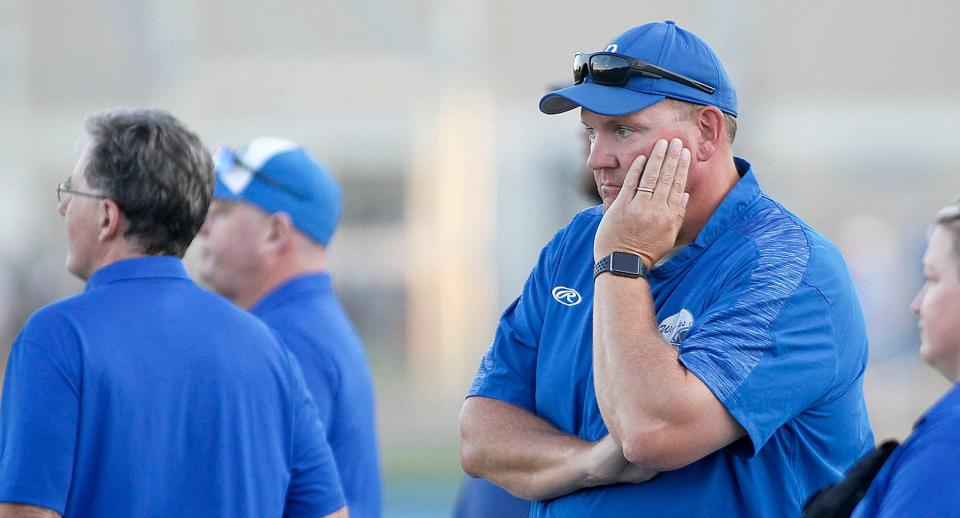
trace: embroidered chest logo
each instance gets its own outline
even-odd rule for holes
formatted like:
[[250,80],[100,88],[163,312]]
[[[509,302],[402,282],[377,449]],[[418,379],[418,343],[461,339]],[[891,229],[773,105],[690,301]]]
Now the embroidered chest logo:
[[694,323],[694,316],[686,309],[682,309],[677,313],[664,319],[659,325],[659,332],[664,339],[679,350],[680,343]]
[[578,304],[582,301],[582,297],[575,289],[563,286],[556,286],[552,291],[553,298],[558,302],[566,306],[574,306]]

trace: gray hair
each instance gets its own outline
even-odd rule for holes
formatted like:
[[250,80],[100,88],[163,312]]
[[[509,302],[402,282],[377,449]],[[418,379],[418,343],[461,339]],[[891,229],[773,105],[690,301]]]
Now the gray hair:
[[105,195],[116,203],[129,222],[124,237],[136,242],[148,254],[182,256],[202,226],[212,198],[214,184],[213,167],[210,155],[197,136],[174,117],[164,111],[137,109],[114,109],[91,115],[86,122],[86,128],[92,139],[87,167],[84,173],[88,183],[93,187],[104,191]]

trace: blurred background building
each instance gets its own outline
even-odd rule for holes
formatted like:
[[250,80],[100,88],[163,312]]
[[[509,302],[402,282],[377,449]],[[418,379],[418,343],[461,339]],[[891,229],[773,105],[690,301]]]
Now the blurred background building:
[[543,243],[578,210],[594,203],[579,190],[586,172],[577,112],[548,118],[537,111],[537,100],[547,88],[570,80],[573,53],[600,49],[625,29],[646,21],[672,19],[706,39],[725,63],[741,97],[737,154],[752,161],[763,188],[840,245],[856,277],[873,341],[867,377],[868,399],[877,437],[906,437],[915,418],[946,388],[946,382],[917,360],[917,328],[907,306],[921,280],[919,261],[934,211],[960,192],[960,157],[953,122],[960,118],[957,7],[951,1],[822,1],[775,3],[758,0],[646,2],[359,0],[353,2],[221,0],[0,0],[0,319],[0,357],[4,358],[18,328],[33,309],[83,288],[63,270],[65,245],[54,186],[68,175],[84,145],[84,116],[117,105],[166,108],[197,131],[211,149],[221,142],[238,146],[259,135],[276,135],[300,142],[333,170],[344,188],[344,220],[332,244],[332,268],[339,292],[364,339],[377,383],[387,516],[447,516],[459,478],[456,416],[478,361],[490,341],[500,310],[516,296]]

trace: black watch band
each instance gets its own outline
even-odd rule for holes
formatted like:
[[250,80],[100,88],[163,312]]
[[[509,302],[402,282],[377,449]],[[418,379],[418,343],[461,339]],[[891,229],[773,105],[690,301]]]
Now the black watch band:
[[639,256],[631,253],[616,251],[601,259],[595,264],[594,275],[595,280],[601,274],[605,272],[609,272],[615,275],[634,278],[647,276],[648,270]]

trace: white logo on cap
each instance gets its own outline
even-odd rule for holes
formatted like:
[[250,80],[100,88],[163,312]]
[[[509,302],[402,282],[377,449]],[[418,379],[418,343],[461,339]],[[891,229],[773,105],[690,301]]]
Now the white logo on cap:
[[616,53],[618,49],[618,45],[616,44],[611,44],[606,48],[605,52],[611,52]]

